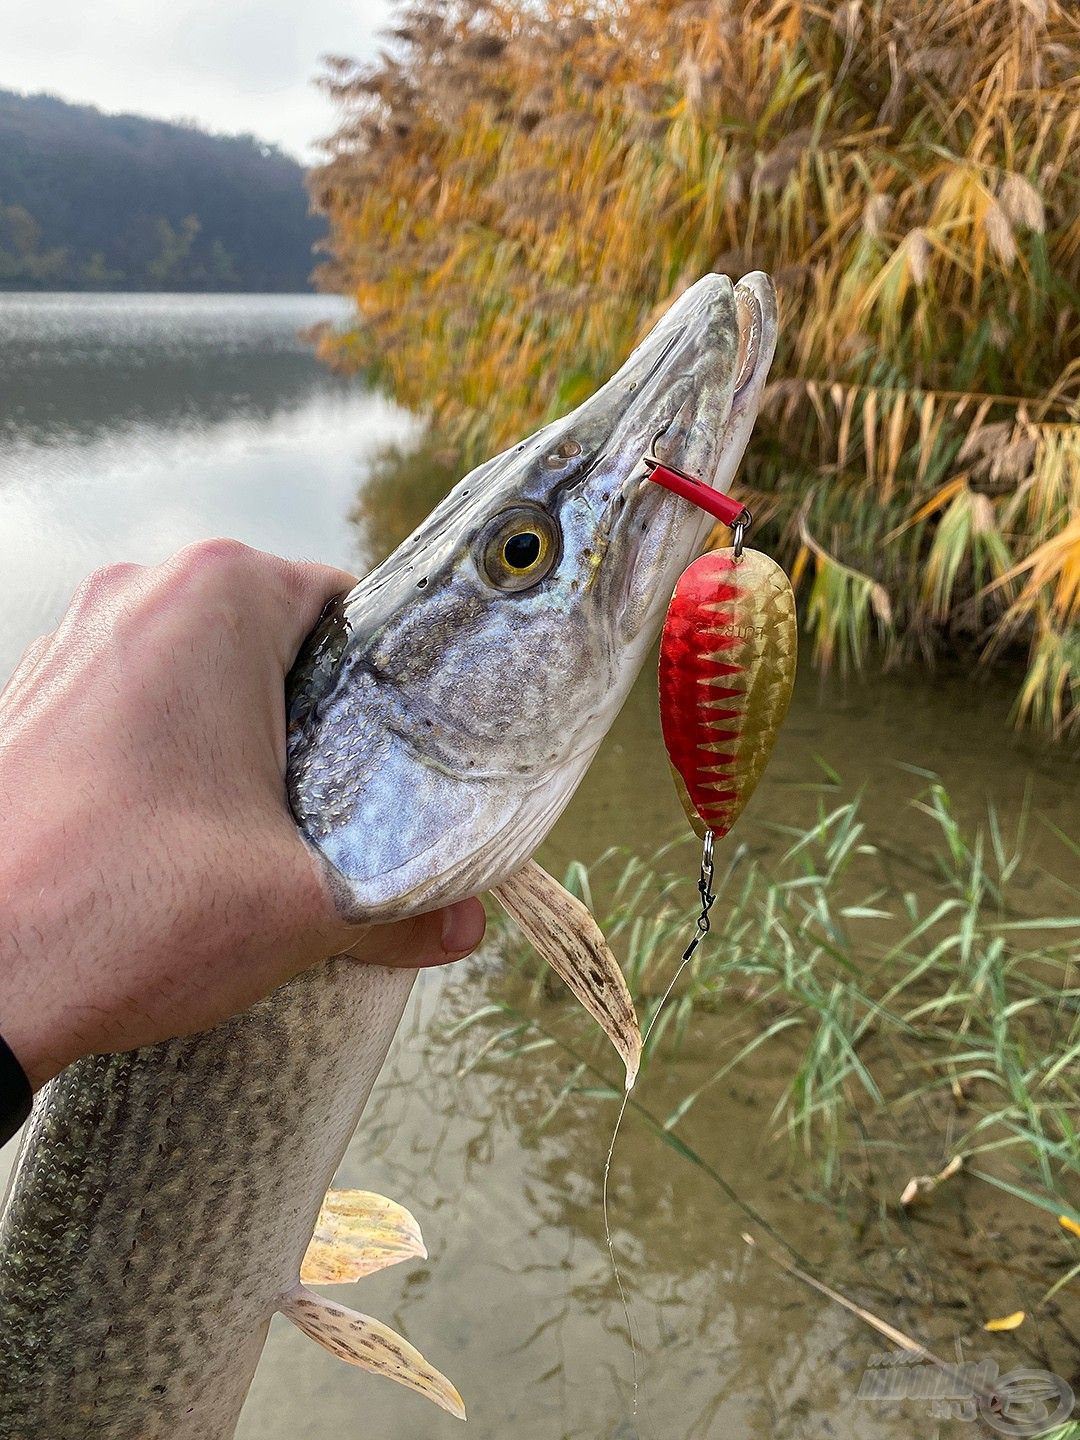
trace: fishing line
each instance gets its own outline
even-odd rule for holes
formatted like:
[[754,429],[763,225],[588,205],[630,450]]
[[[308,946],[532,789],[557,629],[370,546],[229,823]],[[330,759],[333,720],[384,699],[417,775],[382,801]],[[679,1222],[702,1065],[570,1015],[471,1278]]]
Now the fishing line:
[[[661,729],[681,801],[689,821],[703,841],[698,886],[701,904],[696,929],[643,1035],[643,1050],[683,971],[710,930],[710,910],[714,902],[714,841],[727,835],[760,778],[791,698],[798,644],[794,594],[785,571],[767,556],[744,548],[745,533],[753,518],[746,506],[689,473],[658,460],[652,446],[644,459],[648,479],[706,511],[731,529],[733,546],[700,555],[678,579],[662,628],[658,674]],[[628,1090],[620,1107],[604,1166],[603,1207],[605,1238],[623,1310],[633,1361],[633,1414],[636,1422],[640,1399],[647,1405],[629,1299],[616,1258],[609,1215],[610,1172],[616,1143],[629,1100]]]
[[[635,1423],[639,1415],[639,1400],[643,1401],[650,1428],[655,1433],[649,1409],[648,1395],[639,1361],[638,1350],[630,1304],[616,1255],[610,1223],[609,1194],[610,1172],[616,1143],[632,1091],[625,1090],[606,1155],[603,1177],[603,1216],[605,1239],[619,1295],[631,1350],[633,1371],[632,1414]],[[642,1049],[646,1047],[651,1033],[683,972],[711,927],[709,912],[715,900],[714,885],[713,832],[707,830],[703,843],[698,889],[701,901],[701,910],[696,922],[695,934],[683,952],[680,962],[669,981],[643,1034]]]

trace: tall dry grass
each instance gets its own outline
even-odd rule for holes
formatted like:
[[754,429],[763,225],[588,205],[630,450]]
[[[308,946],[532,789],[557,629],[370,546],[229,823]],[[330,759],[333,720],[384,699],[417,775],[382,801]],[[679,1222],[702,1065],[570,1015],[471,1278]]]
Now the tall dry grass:
[[324,353],[340,366],[376,366],[403,402],[430,413],[471,458],[576,403],[606,376],[668,301],[706,270],[768,269],[780,286],[783,328],[772,381],[740,487],[793,567],[820,660],[860,665],[876,637],[885,654],[950,647],[991,658],[1020,643],[1029,653],[1017,710],[1059,734],[1080,725],[1080,11],[1056,0],[696,0],[553,0],[529,6],[504,0],[431,0],[402,7],[391,50],[374,69],[334,60],[325,79],[342,117],[311,187],[331,226],[321,284],[356,298],[357,325],[324,341]]

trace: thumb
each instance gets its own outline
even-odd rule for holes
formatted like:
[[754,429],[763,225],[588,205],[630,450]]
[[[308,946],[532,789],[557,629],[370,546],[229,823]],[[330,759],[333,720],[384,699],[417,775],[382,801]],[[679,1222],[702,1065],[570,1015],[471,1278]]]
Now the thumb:
[[485,933],[486,917],[483,905],[478,898],[472,897],[436,911],[389,924],[370,926],[344,953],[364,963],[410,968],[428,968],[463,958],[477,948]]

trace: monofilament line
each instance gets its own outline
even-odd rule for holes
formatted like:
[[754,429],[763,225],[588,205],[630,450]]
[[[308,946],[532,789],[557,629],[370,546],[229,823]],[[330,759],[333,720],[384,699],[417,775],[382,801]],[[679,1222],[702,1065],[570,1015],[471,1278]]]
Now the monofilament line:
[[[652,1429],[652,1420],[648,1413],[648,1396],[639,1369],[638,1352],[630,1305],[616,1256],[610,1224],[609,1203],[609,1180],[615,1146],[632,1091],[628,1088],[624,1093],[613,1131],[604,1164],[602,1202],[605,1239],[621,1303],[632,1355],[633,1379],[633,1419],[637,1422],[639,1411],[639,1395],[645,1400],[647,1418]],[[703,907],[696,923],[696,933],[684,951],[679,964],[663,993],[656,1009],[644,1032],[642,1044],[643,1052],[651,1033],[666,1005],[675,986],[710,927],[709,912],[715,899],[713,888],[712,832],[707,832],[703,847],[701,872],[698,887]]]

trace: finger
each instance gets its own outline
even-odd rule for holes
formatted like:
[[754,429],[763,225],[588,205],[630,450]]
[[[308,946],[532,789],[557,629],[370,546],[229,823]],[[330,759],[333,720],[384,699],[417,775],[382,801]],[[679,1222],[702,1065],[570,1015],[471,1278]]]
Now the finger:
[[483,938],[486,925],[484,907],[478,899],[471,898],[434,912],[391,924],[372,926],[344,953],[364,963],[413,968],[428,968],[462,958],[477,948]]
[[26,696],[22,689],[32,679],[51,647],[54,637],[51,633],[37,638],[28,645],[16,667],[8,677],[0,677],[0,710],[10,706],[25,712]]
[[44,635],[38,637],[27,646],[20,660],[9,679],[13,682],[27,680],[50,649],[54,636],[52,631]]
[[272,602],[280,615],[279,636],[286,666],[290,666],[302,644],[316,624],[327,604],[336,597],[351,590],[357,582],[356,577],[341,569],[312,562],[290,561],[256,552],[261,562],[265,562],[265,573]]

